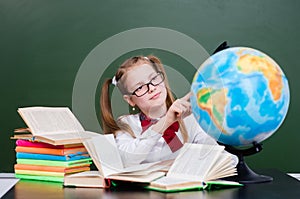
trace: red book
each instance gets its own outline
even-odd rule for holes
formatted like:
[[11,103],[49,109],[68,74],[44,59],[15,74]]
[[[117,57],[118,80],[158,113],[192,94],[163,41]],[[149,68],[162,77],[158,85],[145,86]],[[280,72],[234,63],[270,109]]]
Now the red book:
[[81,143],[75,144],[59,145],[52,145],[47,143],[35,141],[25,140],[23,140],[20,139],[16,141],[16,145],[19,146],[30,147],[47,148],[63,149],[64,148],[81,147],[84,145]]

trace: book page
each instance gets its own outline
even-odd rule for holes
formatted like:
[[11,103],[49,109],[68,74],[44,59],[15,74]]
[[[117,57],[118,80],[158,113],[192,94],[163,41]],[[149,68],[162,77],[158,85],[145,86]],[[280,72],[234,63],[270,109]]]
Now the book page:
[[120,172],[120,174],[125,175],[131,174],[132,175],[146,175],[152,172],[160,170],[163,170],[167,167],[164,165],[159,165],[158,162],[152,162],[150,163],[145,163],[124,168],[122,172]]
[[0,175],[0,185],[1,183],[0,190],[0,198],[2,198],[16,183],[21,179],[16,179],[15,177],[9,178],[4,177],[3,179]]
[[101,164],[102,170],[105,177],[106,177],[112,174],[118,173],[123,171],[123,164],[116,144],[114,138],[113,134],[102,135],[98,134],[100,135],[91,138],[91,142],[90,142],[93,146],[95,150],[95,154],[96,154],[98,159]]
[[18,111],[22,118],[26,124],[30,129],[33,135],[39,135],[61,133],[79,132],[83,132],[84,130],[82,126],[68,107],[27,107],[25,108],[19,108]]
[[168,160],[156,162],[150,163],[146,163],[139,165],[127,167],[124,170],[124,172],[117,174],[120,175],[147,175],[152,172],[157,171],[161,171],[167,173],[167,172],[170,168],[174,160],[172,159],[170,160]]
[[77,173],[66,175],[64,178],[64,186],[69,187],[67,186],[76,187],[81,187],[100,188],[104,188],[108,186],[105,183],[104,177],[97,171],[86,171],[84,172]]
[[102,177],[100,173],[98,172],[100,171],[85,171],[83,172],[76,173],[72,174],[66,176],[70,178],[77,177]]
[[87,144],[88,150],[95,150],[92,153],[96,154],[97,157],[95,158],[94,162],[98,160],[99,162],[99,168],[101,164],[102,171],[105,177],[121,174],[122,175],[146,175],[154,171],[162,170],[169,166],[167,161],[164,165],[160,162],[147,163],[136,165],[124,168],[122,160],[113,135],[112,134],[104,135],[98,134],[98,136],[93,137],[88,141],[89,147]]
[[166,176],[161,178],[160,178],[152,182],[151,183],[152,186],[156,185],[159,186],[167,187],[172,185],[176,185],[189,184],[192,182],[199,182],[197,183],[200,187],[201,185],[202,187],[203,183],[202,181],[191,181],[190,179],[178,178],[170,176]]
[[234,165],[234,161],[229,153],[225,153],[225,150],[224,152],[220,154],[220,156],[217,160],[214,165],[209,171],[207,174],[206,179],[207,180],[213,180],[226,177],[229,176],[235,175],[237,172],[236,167],[232,166]]
[[57,141],[70,140],[74,139],[83,140],[87,138],[88,138],[99,135],[98,134],[98,133],[91,132],[87,131],[84,131],[80,132],[74,132],[62,133],[48,134],[41,136],[48,139]]
[[165,174],[165,172],[150,172],[149,174],[145,175],[117,175],[115,176],[113,175],[109,177],[110,179],[126,181],[141,182],[146,182],[148,183],[152,181],[160,178],[164,176]]
[[167,176],[171,176],[181,178],[198,181],[206,181],[206,176],[208,172],[214,165],[217,160],[224,149],[224,146],[214,145],[208,145],[196,144],[186,143],[175,160],[168,173]]
[[104,176],[101,164],[97,154],[96,150],[92,141],[92,139],[87,139],[83,141],[83,143],[89,154],[97,168],[100,175],[103,176]]

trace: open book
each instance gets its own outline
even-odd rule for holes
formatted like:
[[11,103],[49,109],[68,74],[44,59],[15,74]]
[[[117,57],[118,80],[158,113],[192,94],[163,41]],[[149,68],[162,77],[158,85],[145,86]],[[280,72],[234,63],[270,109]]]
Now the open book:
[[152,181],[161,177],[164,176],[173,161],[169,161],[149,163],[142,164],[128,167],[124,168],[118,149],[116,145],[115,140],[112,134],[106,135],[102,135],[100,134],[89,139],[87,139],[83,142],[91,157],[98,170],[99,171],[90,171],[84,172],[80,174],[75,174],[69,175],[65,177],[64,185],[67,186],[92,187],[109,187],[111,181],[126,181],[143,184],[144,183],[148,184]]
[[76,118],[69,108],[65,107],[27,107],[25,108],[19,108],[18,112],[28,127],[29,128],[17,129],[16,128],[15,133],[12,139],[26,139],[40,141],[51,144],[56,145],[67,145],[71,144],[82,143],[83,139],[91,137],[98,134],[96,133],[85,131],[81,124]]
[[170,192],[186,190],[193,189],[203,189],[210,188],[214,186],[220,187],[229,186],[242,186],[239,183],[230,181],[220,180],[219,179],[235,175],[237,174],[236,167],[235,163],[230,154],[224,152],[224,146],[214,145],[208,145],[185,143],[179,154],[176,158],[166,176],[152,182],[147,188],[150,189],[165,192]]

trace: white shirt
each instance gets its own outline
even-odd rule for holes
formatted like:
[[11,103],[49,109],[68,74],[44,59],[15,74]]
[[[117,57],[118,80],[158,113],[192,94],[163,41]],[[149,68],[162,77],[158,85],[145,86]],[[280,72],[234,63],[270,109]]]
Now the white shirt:
[[[153,162],[163,160],[174,159],[178,154],[180,150],[178,150],[173,153],[166,142],[162,136],[162,134],[152,130],[152,127],[150,127],[142,133],[142,128],[140,120],[139,113],[134,115],[126,115],[118,118],[123,122],[129,125],[132,129],[134,133],[136,138],[132,137],[129,133],[125,132],[118,132],[116,135],[116,141],[123,163],[125,167],[142,163]],[[192,113],[191,115],[183,119],[188,135],[188,143],[214,144],[218,144],[214,139],[204,132],[197,122]],[[179,129],[176,133],[178,137],[183,144],[183,138]]]

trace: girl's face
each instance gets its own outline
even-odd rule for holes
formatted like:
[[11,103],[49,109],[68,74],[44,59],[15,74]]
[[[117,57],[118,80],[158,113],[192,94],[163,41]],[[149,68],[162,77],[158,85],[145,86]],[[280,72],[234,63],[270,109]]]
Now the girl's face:
[[165,86],[164,81],[159,84],[155,86],[148,84],[151,80],[153,82],[157,81],[158,74],[151,65],[143,63],[145,64],[135,66],[126,72],[125,76],[124,87],[127,89],[128,93],[132,93],[138,89],[139,91],[135,94],[141,94],[141,90],[147,91],[141,88],[144,84],[147,89],[146,83],[149,89],[145,94],[139,97],[135,95],[123,95],[124,99],[132,106],[138,106],[141,111],[147,115],[150,115],[159,109],[165,109],[165,103],[167,94]]

